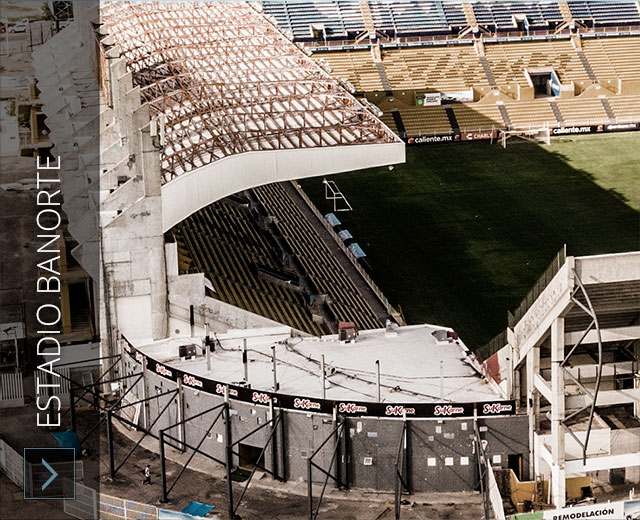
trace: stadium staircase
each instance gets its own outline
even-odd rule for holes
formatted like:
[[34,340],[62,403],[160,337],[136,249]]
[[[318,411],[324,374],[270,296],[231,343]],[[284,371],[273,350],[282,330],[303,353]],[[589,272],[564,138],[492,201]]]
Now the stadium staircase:
[[401,136],[405,136],[406,134],[406,129],[399,110],[400,109],[394,108],[391,111],[392,117],[397,129],[397,130]]
[[390,97],[393,95],[392,89],[393,90],[392,86],[388,79],[384,65],[380,62],[374,63],[377,72],[380,78],[380,81],[384,89],[387,96]]
[[483,55],[484,56],[478,56],[478,58],[484,71],[487,80],[490,86],[493,87],[497,86],[495,79],[487,58]]
[[589,79],[595,82],[598,80],[584,52],[580,49],[576,49],[576,52],[587,74]]
[[472,4],[468,2],[462,2],[462,8],[466,18],[468,25],[472,27],[476,27],[478,25],[473,8]]
[[513,127],[512,122],[510,117],[503,103],[497,103],[497,105],[505,125],[507,129],[509,129]]
[[607,98],[603,96],[604,97],[600,97],[600,100],[610,122],[615,122],[616,117],[609,102]]
[[366,30],[369,35],[375,35],[376,30],[372,14],[369,5],[369,1],[359,1],[358,3],[364,24]]
[[563,2],[558,2],[558,7],[562,16],[563,20],[566,22],[570,22],[574,19],[573,18],[571,11],[567,2],[565,1]]
[[550,105],[557,122],[561,125],[564,125],[564,120],[555,100],[555,99],[550,98],[552,99],[549,99],[549,103]]
[[459,131],[460,129],[458,121],[452,108],[450,105],[446,105],[444,108],[451,127],[454,131]]

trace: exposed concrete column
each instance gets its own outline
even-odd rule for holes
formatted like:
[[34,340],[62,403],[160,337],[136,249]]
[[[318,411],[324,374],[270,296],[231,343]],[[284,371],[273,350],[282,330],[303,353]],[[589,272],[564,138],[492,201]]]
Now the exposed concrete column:
[[537,427],[536,420],[539,415],[540,401],[539,394],[535,388],[535,375],[539,374],[540,366],[540,351],[539,347],[534,347],[526,354],[526,372],[527,394],[527,413],[529,420],[529,455],[530,477],[531,479],[536,473],[537,468],[536,459],[534,433]]
[[552,476],[552,499],[555,506],[560,508],[565,506],[565,445],[564,441],[565,435],[563,427],[561,423],[565,416],[564,373],[561,364],[564,359],[564,318],[558,317],[551,323],[551,388],[552,392],[551,413],[551,428]]

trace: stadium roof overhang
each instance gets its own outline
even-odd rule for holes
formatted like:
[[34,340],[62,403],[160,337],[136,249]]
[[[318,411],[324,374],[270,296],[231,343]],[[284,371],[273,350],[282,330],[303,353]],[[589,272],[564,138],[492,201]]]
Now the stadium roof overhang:
[[[199,202],[191,199],[180,214],[168,207],[172,217],[164,220],[171,225],[205,205],[237,191],[264,183],[404,162],[404,144],[362,104],[264,16],[246,2],[191,2],[176,4],[169,2],[110,2],[101,7],[103,45],[113,45],[125,61],[144,103],[148,106],[160,154],[161,170],[166,196],[196,189]],[[250,152],[260,152],[257,159],[228,160]],[[189,174],[189,184],[175,181]],[[251,172],[243,172],[244,166],[253,168]]]

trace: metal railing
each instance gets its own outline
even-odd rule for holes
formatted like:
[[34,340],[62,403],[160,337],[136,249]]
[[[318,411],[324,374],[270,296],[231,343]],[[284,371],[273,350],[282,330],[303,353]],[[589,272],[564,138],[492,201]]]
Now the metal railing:
[[479,358],[485,360],[498,351],[504,347],[507,343],[507,329],[504,329],[488,342],[478,349],[475,353]]
[[549,284],[564,264],[566,260],[566,243],[557,254],[544,272],[538,279],[518,306],[513,312],[508,314],[508,324],[510,328],[513,328],[529,309],[543,291]]
[[[560,37],[568,37],[572,34],[568,28],[556,33],[546,29],[526,31],[510,30],[491,30],[485,37],[489,39],[504,38],[519,41],[523,38],[536,37],[548,37],[554,40]],[[382,44],[418,44],[431,41],[444,43],[453,40],[460,40],[458,34],[432,34],[428,35],[398,36],[390,36],[388,40],[382,42]],[[317,49],[324,50],[340,50],[344,47],[370,47],[368,40],[358,43],[353,39],[312,41],[306,41],[300,42],[312,51]],[[605,34],[614,36],[618,33],[639,32],[640,26],[604,26],[590,27],[588,31],[582,32],[581,36],[588,38],[592,35],[600,35]],[[464,39],[471,40],[472,36],[470,32]],[[377,28],[383,31],[390,28]]]
[[22,373],[20,372],[16,372],[12,373],[0,373],[0,408],[7,407],[24,405],[24,397]]
[[366,282],[387,311],[400,325],[404,325],[404,320],[398,311],[392,307],[388,300],[377,285],[370,276],[358,262],[357,260],[338,235],[333,229],[330,223],[324,217],[302,189],[298,185],[296,181],[291,181],[291,183],[298,193],[338,245],[343,251],[354,267]]

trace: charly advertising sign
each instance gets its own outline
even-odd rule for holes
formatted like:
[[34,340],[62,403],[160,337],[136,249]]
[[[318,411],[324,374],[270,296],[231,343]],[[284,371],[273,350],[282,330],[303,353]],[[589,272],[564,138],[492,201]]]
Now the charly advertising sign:
[[633,500],[631,501],[604,503],[585,506],[578,506],[567,508],[526,513],[510,516],[508,520],[640,520],[640,500]]
[[180,380],[183,386],[206,392],[215,395],[224,395],[227,388],[231,399],[256,404],[267,405],[271,403],[284,409],[332,414],[335,407],[338,414],[355,417],[368,416],[377,417],[438,418],[487,417],[509,415],[515,414],[515,401],[501,401],[474,403],[383,403],[352,401],[348,400],[340,401],[276,393],[252,389],[242,386],[232,385],[184,372],[178,369],[156,361],[129,345],[126,350],[131,359],[139,364],[145,364],[148,370],[166,379],[176,382]]

